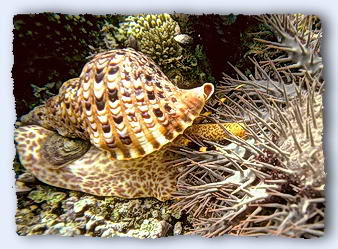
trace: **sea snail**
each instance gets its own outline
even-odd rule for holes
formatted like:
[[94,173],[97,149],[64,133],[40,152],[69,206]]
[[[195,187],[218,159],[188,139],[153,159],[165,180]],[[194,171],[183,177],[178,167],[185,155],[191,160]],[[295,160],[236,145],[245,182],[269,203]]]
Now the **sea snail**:
[[[85,65],[79,77],[65,82],[59,90],[59,94],[49,99],[44,105],[37,107],[21,119],[22,126],[16,129],[15,136],[19,158],[23,166],[40,180],[53,186],[80,191],[100,196],[116,196],[125,198],[154,197],[160,200],[168,200],[176,188],[177,169],[172,167],[167,163],[175,156],[166,149],[170,143],[187,129],[199,115],[206,102],[213,93],[215,87],[210,83],[206,83],[200,87],[188,90],[180,89],[173,85],[152,60],[142,54],[131,49],[117,49],[98,54]],[[210,135],[214,131],[223,129],[217,125],[210,129],[200,128]]]

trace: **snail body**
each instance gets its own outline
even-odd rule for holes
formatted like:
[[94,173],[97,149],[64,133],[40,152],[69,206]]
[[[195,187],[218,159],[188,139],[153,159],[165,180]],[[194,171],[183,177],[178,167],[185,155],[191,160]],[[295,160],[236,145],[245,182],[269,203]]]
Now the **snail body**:
[[15,130],[15,139],[20,160],[23,166],[40,180],[51,185],[101,196],[116,196],[125,198],[148,197],[155,197],[161,200],[169,199],[176,187],[177,170],[166,163],[173,158],[171,153],[165,148],[188,128],[199,115],[208,98],[212,95],[214,88],[212,84],[206,83],[200,87],[188,90],[180,89],[173,85],[152,60],[142,54],[131,49],[116,49],[97,55],[85,65],[79,77],[66,81],[61,87],[58,95],[52,97],[42,106],[37,107],[21,119],[22,126]]

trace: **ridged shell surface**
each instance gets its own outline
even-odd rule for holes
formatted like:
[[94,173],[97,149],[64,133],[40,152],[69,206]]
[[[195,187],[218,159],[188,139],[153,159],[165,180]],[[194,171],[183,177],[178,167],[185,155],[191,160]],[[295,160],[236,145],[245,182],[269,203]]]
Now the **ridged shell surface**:
[[[213,86],[207,82],[201,87],[189,90],[182,90],[173,85],[152,60],[140,53],[130,49],[118,49],[96,55],[93,59],[85,65],[79,78],[71,84],[71,88],[62,86],[58,98],[48,104],[53,107],[51,111],[62,117],[61,121],[56,118],[58,126],[66,126],[58,130],[61,135],[75,136],[84,138],[88,137],[95,146],[101,149],[110,151],[112,158],[121,160],[141,157],[159,149],[174,139],[186,129],[200,113],[206,101],[213,92]],[[55,110],[57,105],[62,110]]]

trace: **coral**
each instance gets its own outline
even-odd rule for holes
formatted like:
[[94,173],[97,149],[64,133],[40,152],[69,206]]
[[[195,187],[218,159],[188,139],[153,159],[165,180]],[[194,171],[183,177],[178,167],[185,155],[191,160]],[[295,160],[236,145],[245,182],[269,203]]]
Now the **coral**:
[[[108,22],[103,26],[102,31],[104,35],[106,43],[106,49],[110,49],[120,47],[131,47],[147,55],[154,60],[168,77],[181,88],[190,88],[195,87],[206,81],[214,81],[209,72],[209,67],[201,45],[192,45],[193,41],[189,35],[180,33],[180,28],[178,23],[167,13],[155,15],[139,15],[127,16],[123,22],[121,22],[118,28]],[[175,18],[181,21],[182,18]]]
[[174,65],[172,61],[181,59],[182,55],[182,48],[174,38],[180,34],[180,28],[177,23],[173,20],[169,14],[160,14],[156,15],[144,15],[128,16],[123,23],[120,24],[115,34],[116,39],[127,47],[130,47],[130,37],[133,37],[137,43],[136,47],[143,53],[149,56],[162,68],[167,70]]

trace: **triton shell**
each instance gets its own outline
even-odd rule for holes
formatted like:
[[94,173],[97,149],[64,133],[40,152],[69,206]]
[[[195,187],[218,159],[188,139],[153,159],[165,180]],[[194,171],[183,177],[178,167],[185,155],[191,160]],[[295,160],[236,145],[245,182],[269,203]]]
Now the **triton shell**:
[[111,158],[122,160],[142,157],[156,151],[173,140],[192,124],[194,120],[200,113],[207,100],[212,94],[214,89],[212,84],[206,83],[200,87],[188,90],[180,89],[173,85],[152,60],[140,53],[130,49],[118,49],[98,54],[85,65],[79,78],[67,81],[60,89],[59,95],[55,96],[46,103],[48,122],[44,127],[51,126],[61,135],[71,137],[78,137],[90,140],[92,144],[101,149],[110,152]]

